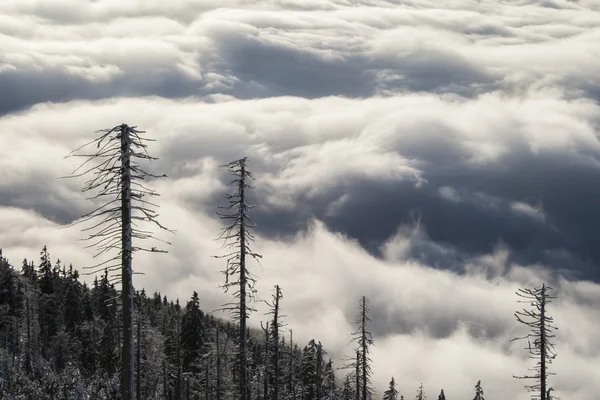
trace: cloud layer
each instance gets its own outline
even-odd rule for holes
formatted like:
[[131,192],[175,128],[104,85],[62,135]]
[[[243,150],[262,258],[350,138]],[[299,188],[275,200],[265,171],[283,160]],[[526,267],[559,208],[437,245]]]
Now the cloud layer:
[[[70,150],[92,138],[93,131],[126,122],[146,130],[157,142],[150,150],[161,159],[148,167],[170,178],[153,184],[161,193],[161,219],[178,233],[168,256],[140,255],[135,263],[145,272],[136,285],[184,299],[197,289],[206,309],[215,309],[229,298],[219,291],[221,263],[210,257],[220,252],[216,239],[220,226],[214,212],[223,201],[228,178],[218,166],[246,155],[257,177],[252,198],[259,236],[255,248],[265,259],[256,269],[261,298],[267,298],[274,283],[283,286],[288,323],[298,340],[320,339],[341,366],[359,296],[370,297],[375,340],[374,381],[380,394],[393,374],[408,399],[422,381],[431,399],[443,388],[450,397],[466,397],[480,378],[489,397],[524,399],[528,396],[513,374],[527,373],[526,353],[508,341],[523,332],[513,318],[517,288],[551,282],[559,297],[552,308],[559,330],[553,385],[561,397],[591,400],[600,388],[593,378],[599,362],[600,254],[594,240],[600,219],[596,204],[600,174],[598,51],[600,6],[590,1],[460,1],[441,7],[428,1],[180,1],[177,5],[148,1],[20,1],[6,0],[0,6],[0,92],[10,94],[0,98],[0,245],[14,264],[36,255],[45,243],[57,257],[78,267],[91,264],[91,254],[80,247],[77,229],[59,229],[93,207],[79,192],[82,180],[55,180],[69,173],[77,163],[62,159]],[[263,309],[251,319],[257,327]]]

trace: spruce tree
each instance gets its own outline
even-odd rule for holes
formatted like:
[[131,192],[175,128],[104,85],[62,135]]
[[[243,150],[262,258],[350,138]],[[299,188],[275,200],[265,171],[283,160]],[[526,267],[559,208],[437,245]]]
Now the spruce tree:
[[194,290],[191,300],[187,302],[181,323],[181,337],[182,359],[183,372],[192,372],[196,373],[200,372],[198,366],[200,359],[202,347],[204,346],[204,315],[200,309],[198,293]]
[[392,376],[388,389],[384,392],[383,396],[383,400],[397,400],[398,396],[398,392],[394,378]]
[[426,400],[427,398],[425,393],[424,390],[423,384],[421,384],[417,390],[417,393],[416,400]]
[[444,392],[444,390],[442,389],[439,396],[438,395],[438,400],[446,400]]
[[485,400],[484,397],[484,392],[481,386],[481,381],[479,380],[476,385],[475,388],[475,396],[473,400]]

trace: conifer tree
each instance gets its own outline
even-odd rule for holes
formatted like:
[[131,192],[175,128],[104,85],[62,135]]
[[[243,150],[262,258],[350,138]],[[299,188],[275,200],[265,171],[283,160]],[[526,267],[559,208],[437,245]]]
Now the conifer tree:
[[481,386],[481,381],[479,380],[476,385],[475,388],[475,396],[473,400],[485,400],[484,397],[484,392]]
[[426,400],[427,398],[425,393],[424,390],[423,384],[421,384],[417,390],[417,393],[416,400]]
[[384,392],[383,396],[383,400],[397,400],[398,396],[398,390],[397,390],[394,378],[392,376],[388,389]]
[[204,345],[204,316],[200,309],[198,293],[194,290],[191,300],[186,304],[185,311],[182,318],[181,325],[181,340],[183,371],[199,373],[198,364],[201,354],[201,350]]
[[302,386],[303,392],[302,399],[318,399],[320,388],[320,384],[318,372],[318,364],[319,360],[318,353],[318,345],[313,338],[304,348],[302,354]]
[[513,376],[518,379],[530,379],[535,380],[534,384],[525,387],[532,393],[532,399],[549,400],[548,376],[554,374],[548,372],[548,365],[551,364],[556,356],[556,352],[552,340],[555,336],[553,332],[557,330],[553,323],[553,318],[548,315],[547,308],[548,304],[556,297],[550,295],[551,287],[542,284],[540,287],[529,289],[520,289],[515,293],[524,300],[517,301],[520,303],[528,303],[532,309],[525,309],[515,312],[515,316],[518,322],[530,327],[530,333],[522,337],[518,337],[511,340],[511,342],[517,340],[527,340],[528,344],[527,349],[530,354],[530,358],[538,360],[535,366],[532,370],[534,374],[530,376]]
[[353,388],[351,380],[351,374],[347,374],[342,385],[341,396],[341,400],[354,400],[355,398],[354,388]]
[[[108,260],[90,267],[93,273],[104,267],[111,272],[120,270],[121,294],[121,304],[123,312],[122,337],[121,400],[133,400],[134,392],[134,331],[133,327],[134,303],[132,256],[135,251],[165,252],[154,247],[150,249],[133,245],[133,239],[148,239],[153,237],[151,232],[138,228],[136,222],[149,222],[167,231],[157,220],[156,205],[144,198],[158,195],[155,191],[143,185],[140,181],[160,177],[145,171],[135,160],[155,160],[147,153],[147,142],[152,141],[139,135],[144,132],[124,124],[100,131],[101,135],[93,141],[82,146],[67,156],[82,157],[86,160],[72,173],[72,177],[78,177],[90,173],[94,175],[83,187],[82,192],[99,191],[91,200],[111,198],[75,223],[99,220],[83,231],[92,233],[84,240],[91,240],[92,244],[86,247],[98,247],[98,256],[116,249],[120,252]],[[91,145],[95,149],[88,153],[82,152]],[[86,166],[90,161],[99,163],[91,168]],[[77,172],[85,167],[82,173]]]
[[446,400],[444,392],[444,390],[442,389],[439,396],[438,395],[438,400]]
[[231,183],[235,188],[234,193],[226,195],[229,205],[221,208],[228,210],[225,214],[217,213],[221,219],[231,223],[222,229],[219,238],[225,242],[227,254],[217,257],[226,259],[227,263],[224,272],[226,284],[222,285],[226,293],[230,288],[235,288],[234,296],[238,299],[238,303],[229,303],[224,305],[222,310],[229,310],[239,323],[238,349],[236,366],[239,378],[239,400],[250,400],[250,384],[248,370],[248,348],[247,321],[249,314],[253,309],[249,304],[255,292],[255,284],[256,280],[247,267],[246,262],[248,256],[258,260],[261,256],[251,250],[250,245],[254,238],[252,230],[255,226],[248,214],[252,207],[248,201],[248,190],[252,188],[250,181],[254,179],[252,174],[247,168],[247,158],[242,158],[224,166],[234,177]]

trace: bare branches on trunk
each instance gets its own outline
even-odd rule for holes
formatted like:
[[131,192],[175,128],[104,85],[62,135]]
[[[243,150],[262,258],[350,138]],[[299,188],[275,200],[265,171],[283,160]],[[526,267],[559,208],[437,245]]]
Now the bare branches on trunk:
[[271,303],[266,302],[270,309],[267,314],[272,316],[272,320],[270,326],[271,346],[270,344],[269,358],[266,363],[271,365],[270,372],[272,393],[271,400],[279,400],[279,389],[281,377],[280,366],[280,329],[285,326],[281,320],[286,315],[282,315],[280,311],[280,302],[283,296],[280,286],[275,284],[275,292]]
[[515,293],[524,300],[517,301],[520,303],[528,303],[531,308],[515,312],[515,316],[518,322],[527,326],[531,329],[529,334],[525,336],[512,339],[511,342],[517,340],[527,340],[528,345],[526,348],[530,354],[530,358],[538,360],[535,367],[531,369],[535,374],[523,376],[514,376],[518,379],[529,379],[536,380],[534,384],[525,386],[532,394],[532,399],[537,400],[551,400],[550,395],[551,388],[547,388],[548,384],[547,379],[549,375],[555,375],[548,372],[547,368],[556,356],[554,345],[551,340],[556,336],[552,333],[558,329],[553,324],[553,318],[547,315],[547,305],[556,297],[549,295],[549,291],[554,290],[544,284],[542,286],[532,289],[520,289]]
[[258,259],[262,256],[251,251],[250,244],[254,239],[253,229],[255,225],[248,216],[248,211],[254,207],[248,204],[248,190],[252,188],[250,183],[254,178],[246,166],[247,158],[242,158],[224,166],[235,178],[228,184],[235,187],[234,193],[226,195],[229,205],[219,208],[228,210],[224,213],[217,213],[221,219],[230,223],[220,231],[219,239],[224,241],[224,246],[227,250],[227,254],[216,257],[226,259],[227,263],[224,271],[225,279],[225,284],[221,286],[226,292],[233,287],[235,290],[234,295],[239,301],[235,303],[225,304],[221,310],[227,310],[231,312],[233,317],[239,321],[239,346],[237,358],[239,375],[239,400],[250,400],[250,383],[248,374],[247,335],[247,319],[250,312],[255,310],[247,304],[252,301],[256,291],[254,287],[256,282],[254,276],[247,268],[246,262],[247,256]]
[[373,344],[372,334],[367,329],[367,324],[370,320],[368,316],[369,309],[368,304],[369,300],[364,296],[362,296],[359,305],[359,313],[358,313],[355,321],[358,325],[358,330],[352,333],[353,341],[357,342],[357,362],[356,372],[358,376],[360,369],[360,375],[356,381],[360,383],[360,387],[357,387],[357,398],[363,400],[367,400],[371,397],[372,391],[370,384],[371,368],[371,360],[369,356],[370,348]]
[[[86,160],[72,173],[70,177],[78,177],[91,174],[92,178],[83,185],[82,192],[98,192],[88,199],[96,203],[96,208],[74,224],[92,222],[90,226],[82,230],[89,236],[84,239],[93,242],[85,248],[95,247],[97,251],[94,258],[107,254],[114,250],[118,250],[118,254],[107,260],[85,268],[90,275],[105,270],[111,272],[113,279],[121,282],[121,293],[123,322],[122,327],[122,367],[121,388],[122,400],[132,400],[134,393],[134,343],[133,320],[134,300],[132,254],[137,251],[166,252],[155,247],[147,248],[133,245],[133,239],[156,239],[150,231],[140,229],[137,224],[144,222],[155,224],[161,229],[168,230],[157,221],[156,204],[144,199],[149,197],[158,196],[156,192],[142,184],[140,181],[163,177],[145,171],[135,160],[156,160],[147,153],[147,143],[153,141],[139,135],[145,132],[124,124],[112,128],[98,131],[102,135],[72,152],[66,157],[81,157]],[[84,149],[92,147],[92,151],[87,153]]]

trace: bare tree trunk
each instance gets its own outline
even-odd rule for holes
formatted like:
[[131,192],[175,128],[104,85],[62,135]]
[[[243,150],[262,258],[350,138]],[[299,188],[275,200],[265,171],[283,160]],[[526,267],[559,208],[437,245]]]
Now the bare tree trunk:
[[[230,214],[223,214],[217,213],[221,219],[233,221],[230,225],[222,229],[219,238],[226,241],[229,249],[234,249],[224,256],[218,258],[227,258],[227,267],[223,272],[226,278],[223,287],[226,291],[234,286],[238,289],[235,295],[239,302],[226,304],[222,310],[230,310],[239,321],[239,344],[236,363],[238,367],[239,400],[250,400],[250,382],[248,368],[248,340],[247,321],[249,312],[248,303],[253,298],[255,279],[247,269],[246,261],[247,257],[260,258],[261,256],[251,251],[249,246],[253,239],[251,229],[254,225],[248,216],[248,210],[253,206],[247,205],[246,188],[253,187],[248,183],[253,178],[251,173],[246,168],[246,157],[232,162],[225,166],[236,177],[232,183],[235,183],[237,188],[234,194],[226,195],[229,205],[225,208],[230,210]],[[229,281],[232,276],[240,277],[238,281]]]
[[27,364],[26,366],[28,375],[29,373],[30,375],[32,371],[31,365],[32,361],[31,338],[31,321],[30,312],[29,299],[27,296],[26,301],[27,323]]
[[294,378],[294,357],[293,336],[293,332],[290,328],[290,381],[289,379],[290,385],[290,390],[292,394],[292,400],[296,400],[296,394]]
[[167,395],[167,379],[166,364],[166,360],[163,360],[163,395],[166,399]]
[[269,337],[269,324],[267,321],[264,328],[261,321],[261,326],[265,333],[265,340],[264,357],[265,361],[264,366],[263,387],[264,397],[265,400],[268,398],[269,388],[269,360],[270,356],[269,347],[270,342]]
[[221,371],[221,360],[219,330],[219,326],[217,323],[216,328],[216,352],[217,364],[216,368],[217,368],[216,374],[217,372],[216,381],[216,400],[221,400],[221,378],[222,380]]
[[361,334],[362,348],[362,355],[361,359],[362,363],[362,400],[367,400],[367,348],[366,325],[366,299],[364,295],[362,298]]
[[137,400],[142,400],[141,391],[141,322],[142,318],[141,309],[142,311],[141,302],[141,298],[139,298],[138,312],[137,331],[137,366],[136,364],[137,370],[136,393]]
[[131,217],[131,168],[130,163],[131,141],[128,127],[122,124],[121,129],[121,184],[122,242],[122,275],[121,279],[122,289],[123,329],[122,362],[122,369],[121,390],[122,400],[132,400],[134,391],[134,349],[133,321],[134,295],[132,277],[132,240]]
[[553,324],[553,318],[547,315],[547,304],[551,302],[555,297],[548,294],[548,292],[553,289],[542,283],[541,287],[530,289],[520,289],[515,293],[526,300],[518,301],[521,303],[529,303],[532,310],[525,310],[514,312],[517,321],[531,328],[530,333],[525,336],[512,339],[511,341],[518,340],[527,340],[528,344],[527,349],[532,357],[539,357],[535,367],[532,370],[536,373],[531,376],[515,376],[515,378],[522,379],[534,379],[538,383],[525,386],[529,391],[537,394],[531,396],[540,400],[550,400],[550,393],[553,388],[548,388],[547,377],[554,374],[548,374],[547,365],[551,363],[556,356],[556,352],[553,343],[550,341],[555,337],[552,332],[557,329]]
[[322,357],[322,347],[320,341],[317,347],[317,372],[316,370],[317,378],[317,400],[321,400],[322,396],[322,362],[323,364]]
[[547,400],[546,397],[547,393],[546,388],[547,375],[546,368],[546,357],[547,359],[546,344],[547,342],[546,335],[545,321],[546,317],[545,313],[546,303],[546,289],[545,285],[542,285],[542,294],[540,300],[540,339],[542,344],[540,351],[540,396],[541,400]]
[[360,386],[361,388],[360,381],[360,353],[357,349],[356,354],[355,378],[356,382],[356,400],[360,400],[360,392],[361,394]]
[[[240,357],[241,361],[240,394],[240,400],[250,400],[249,393],[249,385],[247,367],[247,347],[246,324],[247,319],[246,290],[247,281],[246,260],[246,240],[245,223],[241,223],[239,236],[240,244],[240,331]],[[244,182],[245,172],[245,164],[242,162],[241,170],[240,199],[240,203],[242,206],[242,214],[243,212],[243,205],[245,205],[245,187]]]
[[279,357],[279,301],[281,297],[281,293],[279,285],[274,286],[276,289],[274,309],[274,321],[273,332],[274,354],[275,361],[274,364],[274,374],[275,378],[273,392],[273,400],[279,400],[279,382],[280,378]]

